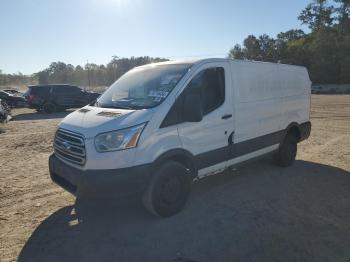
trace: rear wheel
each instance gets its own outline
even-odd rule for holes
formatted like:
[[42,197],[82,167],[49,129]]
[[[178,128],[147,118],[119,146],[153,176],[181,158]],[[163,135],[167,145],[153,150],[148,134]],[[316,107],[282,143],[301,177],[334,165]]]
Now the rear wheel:
[[285,138],[278,151],[274,156],[274,160],[276,164],[283,167],[287,167],[293,164],[295,160],[297,152],[297,140],[296,136],[292,133],[288,133]]
[[192,179],[191,178],[186,167],[179,163],[174,161],[169,161],[162,165],[155,173],[143,197],[143,203],[146,209],[157,216],[164,217],[168,217],[174,215],[182,210],[188,198],[190,191]]
[[43,108],[42,108],[45,113],[49,114],[53,113],[57,111],[57,108],[55,104],[50,102],[46,102],[43,106]]

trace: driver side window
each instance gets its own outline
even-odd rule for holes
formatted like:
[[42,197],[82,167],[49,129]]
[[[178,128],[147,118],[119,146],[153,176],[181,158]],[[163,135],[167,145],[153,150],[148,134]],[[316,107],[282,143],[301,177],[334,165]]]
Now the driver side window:
[[209,68],[202,71],[195,76],[188,85],[185,90],[185,94],[199,94],[201,98],[202,108],[203,114],[205,115],[211,112],[223,104],[225,97],[225,81],[224,68],[220,67],[213,68]]
[[189,94],[195,94],[200,95],[203,115],[205,115],[213,111],[224,103],[225,97],[225,76],[223,67],[215,67],[211,68],[205,69],[197,74],[190,82],[175,102],[174,104],[163,121],[160,127],[165,127],[177,124],[184,122],[183,117],[183,105],[184,97]]

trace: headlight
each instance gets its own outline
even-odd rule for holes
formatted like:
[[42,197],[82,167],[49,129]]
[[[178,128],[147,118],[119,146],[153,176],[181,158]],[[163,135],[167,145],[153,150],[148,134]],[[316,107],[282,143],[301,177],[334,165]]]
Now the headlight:
[[147,123],[143,124],[124,129],[100,134],[95,137],[95,147],[98,152],[104,152],[120,150],[136,147],[140,136],[142,131]]

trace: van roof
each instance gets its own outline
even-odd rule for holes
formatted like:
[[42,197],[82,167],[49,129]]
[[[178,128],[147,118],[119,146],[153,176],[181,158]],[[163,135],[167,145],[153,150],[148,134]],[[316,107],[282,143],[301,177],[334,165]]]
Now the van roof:
[[240,63],[251,63],[270,64],[276,64],[284,66],[288,66],[303,67],[304,69],[304,66],[293,65],[289,64],[276,63],[260,61],[248,60],[242,60],[226,58],[200,58],[196,59],[183,59],[164,61],[166,62],[151,63],[154,65],[158,65],[177,64],[198,64],[206,62],[226,62],[230,61]]

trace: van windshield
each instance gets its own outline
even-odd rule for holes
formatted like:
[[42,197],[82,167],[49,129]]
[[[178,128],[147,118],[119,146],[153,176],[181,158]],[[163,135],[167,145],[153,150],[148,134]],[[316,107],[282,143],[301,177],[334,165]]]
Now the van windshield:
[[102,94],[95,104],[95,106],[106,108],[140,109],[151,108],[156,106],[163,102],[165,99],[189,69],[191,65],[189,64],[170,64],[166,65],[151,65],[133,69],[122,76]]

